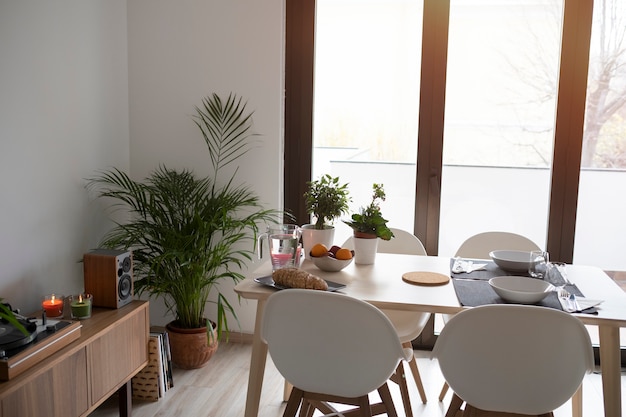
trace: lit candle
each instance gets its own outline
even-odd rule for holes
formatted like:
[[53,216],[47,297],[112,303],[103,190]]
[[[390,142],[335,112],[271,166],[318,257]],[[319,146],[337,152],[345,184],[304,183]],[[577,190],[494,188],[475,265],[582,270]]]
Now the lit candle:
[[42,303],[42,307],[45,312],[47,317],[59,317],[63,315],[63,296],[52,294],[44,297],[44,299]]
[[72,296],[72,300],[70,304],[71,310],[72,318],[76,318],[80,319],[89,318],[91,315],[92,298],[91,294],[80,294],[76,296]]

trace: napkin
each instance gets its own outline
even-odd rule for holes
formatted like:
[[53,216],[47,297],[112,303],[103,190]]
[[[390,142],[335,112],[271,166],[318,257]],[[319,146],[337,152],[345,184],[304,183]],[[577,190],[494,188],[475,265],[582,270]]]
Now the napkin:
[[472,272],[486,269],[487,263],[475,263],[470,260],[465,260],[459,257],[454,258],[454,263],[451,269],[453,273],[470,273]]
[[[589,299],[582,297],[575,297],[575,302],[567,298],[558,297],[560,304],[564,311],[572,313],[575,312],[583,312],[588,309],[599,305],[603,303],[603,300],[599,300]],[[577,303],[580,310],[577,309],[576,304]]]

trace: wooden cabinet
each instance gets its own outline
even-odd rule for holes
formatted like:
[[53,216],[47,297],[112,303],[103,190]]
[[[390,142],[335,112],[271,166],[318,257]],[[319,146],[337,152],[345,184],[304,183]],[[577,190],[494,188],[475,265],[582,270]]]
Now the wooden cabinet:
[[[87,415],[118,390],[130,393],[130,379],[147,364],[148,356],[149,321],[148,302],[142,301],[135,301],[119,309],[94,309],[92,318],[82,321],[81,334],[80,338],[15,378],[0,384],[0,401],[1,417],[36,416],[61,416],[66,417]],[[120,404],[121,414],[131,413],[125,408],[127,404]]]

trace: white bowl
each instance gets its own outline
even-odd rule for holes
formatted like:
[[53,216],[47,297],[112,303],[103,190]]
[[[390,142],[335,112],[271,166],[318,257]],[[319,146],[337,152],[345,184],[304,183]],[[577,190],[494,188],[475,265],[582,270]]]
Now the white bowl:
[[324,271],[333,272],[339,271],[349,265],[353,261],[354,255],[351,259],[345,260],[340,260],[330,256],[322,256],[320,257],[311,257],[311,259],[316,266],[320,269]]
[[513,272],[523,271],[528,272],[530,264],[530,251],[508,250],[495,250],[489,253],[492,260],[501,268],[508,271],[515,271]]
[[516,276],[502,276],[489,279],[489,284],[500,297],[509,302],[524,304],[533,304],[539,302],[549,294],[555,288],[549,283],[542,280],[533,278]]

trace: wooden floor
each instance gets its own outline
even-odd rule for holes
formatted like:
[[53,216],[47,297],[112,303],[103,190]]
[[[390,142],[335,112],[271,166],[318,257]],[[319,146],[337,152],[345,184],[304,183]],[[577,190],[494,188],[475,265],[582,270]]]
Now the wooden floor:
[[[132,416],[137,417],[170,416],[218,417],[243,416],[244,411],[251,349],[251,345],[230,342],[221,344],[216,354],[204,368],[189,371],[174,369],[174,387],[162,398],[157,402],[133,402]],[[417,361],[424,383],[428,398],[428,404],[422,404],[407,367],[414,417],[443,417],[450,399],[449,393],[443,403],[438,401],[439,392],[443,382],[437,363],[429,358],[430,352],[416,351]],[[284,404],[282,400],[283,380],[268,357],[259,417],[277,417],[282,415]],[[602,417],[601,377],[597,372],[587,376],[584,382],[583,394],[584,417]],[[90,416],[112,417],[117,415],[117,398],[113,397]],[[399,416],[404,416],[397,386],[390,384]],[[555,412],[555,417],[572,416],[569,402]],[[626,377],[622,375],[622,392],[626,391]],[[626,399],[623,394],[622,401],[626,406]]]

